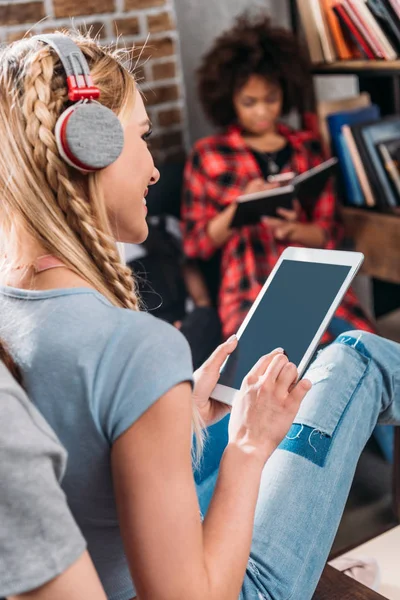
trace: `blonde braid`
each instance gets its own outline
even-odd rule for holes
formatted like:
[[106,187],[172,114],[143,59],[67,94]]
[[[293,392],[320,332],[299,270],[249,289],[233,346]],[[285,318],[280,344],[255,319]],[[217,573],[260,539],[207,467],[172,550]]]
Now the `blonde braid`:
[[33,148],[33,157],[36,164],[45,176],[70,227],[80,241],[89,256],[96,265],[104,284],[112,293],[115,304],[127,308],[139,310],[139,303],[135,290],[135,286],[130,269],[122,264],[112,235],[96,226],[96,216],[93,205],[88,202],[71,181],[68,168],[64,161],[60,158],[54,133],[56,122],[68,99],[66,87],[61,81],[56,81],[60,77],[54,77],[54,60],[52,52],[49,48],[44,48],[35,55],[25,80],[25,92],[22,110],[26,121],[26,136]]

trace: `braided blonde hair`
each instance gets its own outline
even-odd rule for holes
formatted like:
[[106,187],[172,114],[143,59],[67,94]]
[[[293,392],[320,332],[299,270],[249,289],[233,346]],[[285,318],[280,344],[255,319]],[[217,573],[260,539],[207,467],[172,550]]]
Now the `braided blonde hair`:
[[[7,245],[12,239],[18,224],[45,248],[46,252],[55,256],[102,294],[115,306],[139,311],[140,305],[131,271],[122,262],[113,236],[97,174],[82,174],[70,167],[60,158],[54,133],[57,119],[68,104],[68,94],[65,73],[58,56],[51,48],[34,39],[26,39],[4,48],[0,54],[0,138],[1,142],[0,163],[0,258],[7,256]],[[123,124],[127,121],[133,109],[136,90],[134,77],[124,65],[125,54],[114,50],[104,49],[87,36],[75,34],[72,38],[86,56],[94,82],[101,92],[100,101],[117,114]],[[193,430],[197,439],[195,460],[199,461],[203,444],[202,424],[197,408],[193,405]]]
[[[1,140],[8,140],[9,149],[2,147],[0,162],[0,178],[4,208],[14,215],[45,248],[47,252],[57,257],[117,306],[137,310],[139,303],[130,269],[122,263],[110,226],[97,174],[84,175],[69,167],[59,156],[54,132],[57,119],[68,104],[66,78],[58,55],[51,49],[36,40],[24,40],[5,49],[0,59],[0,85],[1,89],[0,122]],[[122,120],[132,111],[135,95],[134,77],[122,66],[118,53],[104,50],[94,40],[77,35],[74,39],[88,59],[94,81],[101,91],[101,102],[118,114]]]

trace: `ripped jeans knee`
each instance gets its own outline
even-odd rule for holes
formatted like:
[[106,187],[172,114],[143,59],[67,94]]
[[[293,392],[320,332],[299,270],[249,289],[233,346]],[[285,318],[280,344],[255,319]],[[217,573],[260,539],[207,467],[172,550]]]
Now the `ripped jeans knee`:
[[377,337],[373,334],[368,332],[357,330],[353,330],[340,335],[334,342],[334,344],[342,344],[352,348],[367,358],[371,358],[371,355],[367,347],[369,338]]
[[327,454],[329,450],[331,442],[331,437],[322,430],[298,423],[294,423],[286,436],[279,446],[279,450],[285,450],[296,453],[309,460],[320,467],[324,466]]
[[321,468],[325,465],[337,428],[354,394],[360,385],[370,361],[370,353],[368,349],[369,336],[374,335],[358,331],[353,331],[339,336],[335,342],[320,352],[305,375],[314,385],[305,398],[295,419],[288,433],[279,446],[279,450],[291,452],[308,460]]

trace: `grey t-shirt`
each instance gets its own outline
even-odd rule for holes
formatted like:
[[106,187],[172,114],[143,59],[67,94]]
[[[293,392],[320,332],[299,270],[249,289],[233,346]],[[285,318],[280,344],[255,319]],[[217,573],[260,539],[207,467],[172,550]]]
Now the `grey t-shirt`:
[[53,432],[2,363],[0,361],[0,421],[1,425],[0,442],[0,598],[33,590],[54,578],[74,563],[85,550],[86,544],[69,510],[65,496],[59,485],[66,466],[66,453]]
[[115,307],[96,291],[86,288],[33,291],[0,288],[0,329],[23,370],[24,378],[29,397],[55,432],[68,453],[68,464],[62,484],[72,513],[87,542],[89,551],[109,600],[129,600],[136,595],[121,539],[111,471],[111,447],[117,439],[169,390],[181,382],[192,380],[192,365],[190,349],[185,338],[177,329],[145,312],[138,312]]

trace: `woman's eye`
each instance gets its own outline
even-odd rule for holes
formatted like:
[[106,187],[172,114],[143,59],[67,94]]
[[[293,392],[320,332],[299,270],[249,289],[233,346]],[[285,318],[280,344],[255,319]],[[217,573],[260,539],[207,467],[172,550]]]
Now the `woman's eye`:
[[148,140],[152,134],[153,133],[152,129],[149,129],[142,137],[142,138],[146,143]]

